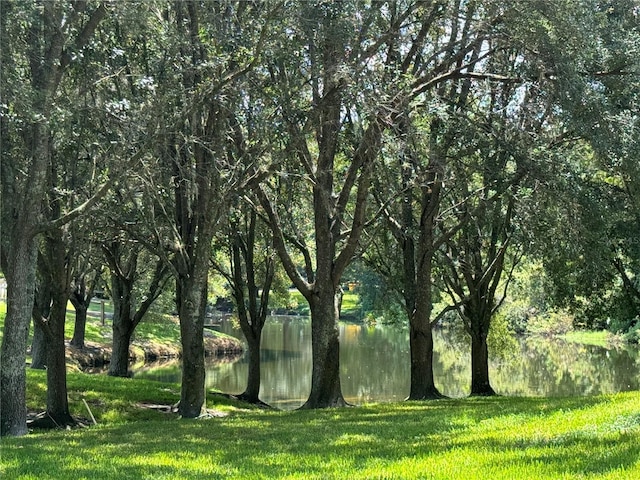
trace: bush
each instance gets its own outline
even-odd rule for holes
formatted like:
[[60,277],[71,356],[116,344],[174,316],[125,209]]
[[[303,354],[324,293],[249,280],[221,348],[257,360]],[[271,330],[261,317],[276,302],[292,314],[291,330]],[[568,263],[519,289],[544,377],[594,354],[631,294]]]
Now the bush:
[[558,335],[565,334],[573,330],[574,317],[566,310],[562,309],[556,310],[555,309],[544,313],[532,316],[529,320],[527,326],[527,332],[535,334]]

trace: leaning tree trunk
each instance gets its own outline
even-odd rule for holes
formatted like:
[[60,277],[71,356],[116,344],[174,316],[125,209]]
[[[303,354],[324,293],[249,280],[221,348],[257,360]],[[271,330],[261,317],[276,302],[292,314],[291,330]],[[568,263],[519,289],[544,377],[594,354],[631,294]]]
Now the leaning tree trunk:
[[314,294],[310,303],[312,330],[312,349],[313,363],[312,368],[311,391],[307,400],[301,408],[306,409],[334,407],[341,407],[347,405],[341,390],[340,374],[338,317],[339,313],[338,306],[340,294],[329,289],[325,288]]
[[489,373],[488,350],[487,338],[488,336],[488,322],[477,321],[470,330],[471,338],[471,367],[472,371],[471,384],[471,396],[491,396],[496,395],[490,383]]

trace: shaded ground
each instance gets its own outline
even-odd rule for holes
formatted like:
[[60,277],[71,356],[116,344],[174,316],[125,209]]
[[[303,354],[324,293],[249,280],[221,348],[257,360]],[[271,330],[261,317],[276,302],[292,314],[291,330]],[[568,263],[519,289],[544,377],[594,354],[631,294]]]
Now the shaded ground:
[[[67,342],[66,348],[68,365],[87,372],[93,369],[101,369],[109,364],[111,355],[111,344],[86,341],[84,348],[73,347]],[[163,343],[161,344],[146,340],[142,341],[135,341],[130,348],[130,358],[132,362],[148,363],[162,360],[177,359],[181,356],[180,344]],[[85,404],[88,416],[76,416],[70,417],[63,423],[53,418],[46,412],[30,409],[27,413],[27,424],[30,429],[81,428],[90,426],[95,423],[89,405]],[[232,337],[221,337],[205,330],[205,355],[210,358],[231,359],[241,355],[243,351],[242,342]],[[140,403],[137,407],[156,410],[177,415],[177,405],[167,405]],[[220,412],[213,410],[205,410],[202,415],[214,417],[223,416]]]

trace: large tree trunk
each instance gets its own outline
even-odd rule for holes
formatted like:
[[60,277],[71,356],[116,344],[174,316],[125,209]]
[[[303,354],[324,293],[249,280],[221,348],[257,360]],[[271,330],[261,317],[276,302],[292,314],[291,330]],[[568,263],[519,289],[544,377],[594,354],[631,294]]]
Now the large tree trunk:
[[27,348],[27,339],[34,298],[34,289],[36,273],[37,248],[35,239],[27,235],[15,235],[9,262],[9,267],[5,273],[7,281],[7,312],[5,317],[3,338],[0,350],[0,435],[20,436],[27,433],[26,413],[26,366],[25,359]]
[[340,294],[328,288],[314,294],[310,303],[312,330],[312,354],[313,358],[311,388],[310,396],[301,408],[316,408],[339,407],[347,405],[342,393],[339,371],[340,364],[339,355],[339,336],[338,323],[339,311],[338,306]]
[[[37,227],[41,219],[43,201],[46,197],[47,178],[50,173],[51,147],[49,140],[51,136],[49,124],[54,95],[71,56],[64,47],[69,33],[76,30],[83,16],[71,17],[69,22],[64,22],[61,5],[43,1],[39,14],[29,18],[30,22],[25,27],[29,41],[28,62],[30,67],[33,102],[31,113],[34,123],[25,126],[24,134],[28,163],[22,169],[20,176],[24,175],[25,183],[19,190],[13,190],[15,208],[10,219],[1,219],[7,222],[11,236],[8,266],[6,273],[8,288],[6,317],[0,357],[0,435],[21,435],[27,433],[26,418],[26,376],[25,363],[27,335],[32,312],[37,260]],[[100,5],[93,13],[78,35],[74,46],[79,52],[90,39],[98,24],[108,14],[105,5]]]
[[477,329],[472,327],[470,332],[471,336],[471,366],[472,370],[471,385],[471,396],[492,396],[496,394],[490,384],[489,374],[488,351],[487,337],[488,335],[488,328],[484,329],[479,324]]
[[[433,310],[432,297],[433,277],[432,266],[432,257],[434,253],[434,235],[433,220],[437,207],[437,202],[434,208],[431,201],[426,200],[427,195],[423,195],[423,208],[420,228],[421,230],[418,256],[416,260],[416,270],[415,285],[412,289],[415,293],[415,309],[410,316],[411,385],[408,400],[418,400],[444,398],[435,385],[433,367],[433,357],[434,349],[432,327],[432,314]],[[425,210],[431,213],[425,216]]]
[[47,240],[49,261],[51,266],[52,304],[49,320],[44,328],[47,338],[47,415],[57,426],[70,425],[75,423],[69,412],[66,376],[66,356],[65,331],[66,313],[70,287],[68,266],[65,259],[67,255],[66,247],[62,238],[62,231],[56,229]]
[[87,313],[88,309],[86,305],[80,303],[75,306],[75,315],[74,332],[70,344],[78,348],[83,349],[85,345],[86,324],[87,318]]
[[[434,348],[431,319],[432,311],[432,258],[434,250],[433,243],[433,218],[436,210],[423,194],[418,255],[416,255],[413,241],[408,238],[403,244],[404,266],[404,295],[409,317],[410,355],[411,360],[410,377],[410,392],[407,400],[416,400],[435,399],[443,397],[436,387],[434,382],[433,361]],[[413,228],[413,218],[412,203],[410,199],[403,204],[404,224],[409,228]],[[430,211],[431,215],[425,215],[424,210]]]
[[112,331],[113,335],[112,346],[112,351],[108,373],[109,376],[124,377],[129,377],[129,352],[133,330],[133,329],[126,326],[122,321],[117,324],[114,322]]
[[66,313],[66,304],[67,300],[65,297],[63,305],[54,305],[49,323],[49,328],[51,335],[47,340],[47,416],[58,426],[72,425],[75,423],[69,412],[66,375],[66,353],[64,333],[64,320]]
[[[7,311],[0,355],[0,435],[22,435],[27,433],[26,416],[26,357],[28,332],[33,310],[38,255],[36,231],[36,227],[45,190],[49,150],[48,134],[42,125],[34,124],[32,128],[32,144],[30,145],[33,156],[26,187],[16,202],[17,220],[9,224],[11,228],[11,237],[8,267],[5,273],[7,280]],[[48,111],[42,108],[46,118]]]
[[411,357],[410,384],[410,393],[407,399],[412,400],[436,399],[444,397],[435,386],[433,367],[433,353],[434,351],[432,330],[429,319],[424,317],[420,319],[416,318],[412,318],[410,325],[410,353]]
[[31,347],[31,355],[32,359],[31,364],[31,369],[38,369],[42,370],[45,369],[47,362],[47,342],[46,335],[42,326],[42,319],[46,317],[40,317],[40,319],[34,317],[33,326],[33,335]]
[[182,350],[182,373],[181,396],[179,407],[179,413],[184,418],[195,418],[201,414],[205,400],[204,384],[205,380],[204,329],[204,317],[206,306],[207,291],[206,276],[204,286],[188,278],[180,277],[177,283]]
[[248,349],[248,370],[247,385],[245,391],[238,397],[243,400],[255,404],[260,403],[259,395],[261,384],[261,369],[260,348],[262,331],[261,330],[248,334],[245,333],[245,337],[247,341]]

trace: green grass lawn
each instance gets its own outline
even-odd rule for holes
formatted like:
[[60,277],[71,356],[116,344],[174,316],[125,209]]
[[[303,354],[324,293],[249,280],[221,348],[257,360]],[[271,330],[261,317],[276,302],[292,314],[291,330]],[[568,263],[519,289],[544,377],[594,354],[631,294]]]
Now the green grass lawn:
[[[312,411],[262,411],[209,392],[206,405],[212,415],[198,420],[181,420],[175,414],[148,407],[152,405],[173,405],[180,399],[179,385],[69,372],[68,381],[71,414],[90,419],[85,401],[98,425],[67,431],[36,431],[22,438],[3,438],[0,442],[0,479],[188,479],[193,478],[286,479],[640,479],[640,392],[580,398],[481,398],[369,405],[353,408]],[[46,399],[46,372],[28,369],[28,408],[32,411],[44,410]],[[157,342],[175,335],[175,322],[168,317],[157,316],[142,324],[140,334]],[[106,333],[98,321],[91,321],[90,336],[98,338]]]
[[[343,293],[341,315],[348,317],[361,317],[360,300],[358,294],[347,291]],[[289,292],[291,303],[297,307],[293,309],[300,315],[309,315],[310,313],[307,301],[299,291],[292,288]]]
[[567,341],[587,345],[591,345],[605,348],[609,347],[612,343],[620,343],[621,339],[610,332],[606,331],[595,331],[575,330],[559,336],[561,338]]
[[[215,415],[197,420],[179,420],[176,415],[142,407],[143,403],[172,404],[179,400],[179,387],[156,382],[73,373],[69,375],[70,404],[74,414],[89,417],[82,400],[86,400],[99,425],[70,431],[35,432],[25,437],[1,439],[0,476],[13,479],[187,479],[191,478],[302,479],[630,479],[640,478],[640,396],[638,392],[583,398],[481,398],[369,405],[353,408],[312,411],[261,411],[209,392],[207,406]],[[29,407],[35,409],[44,407],[44,372],[29,371]]]

